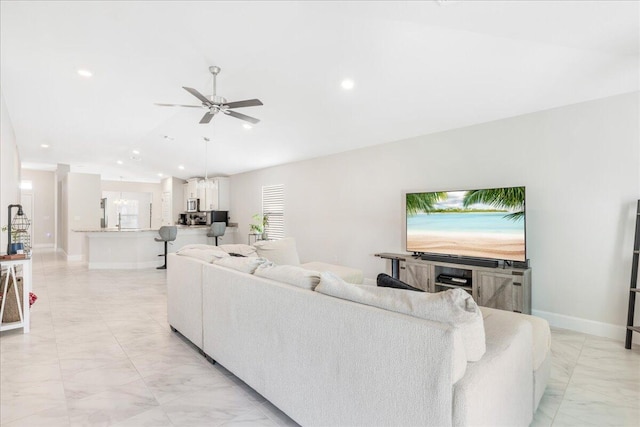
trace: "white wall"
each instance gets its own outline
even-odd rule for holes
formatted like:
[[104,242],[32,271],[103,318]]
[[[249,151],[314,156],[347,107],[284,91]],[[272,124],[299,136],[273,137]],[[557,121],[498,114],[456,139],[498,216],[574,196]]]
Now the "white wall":
[[286,234],[296,238],[301,259],[325,261],[361,268],[370,279],[385,271],[385,262],[372,255],[378,252],[404,252],[403,192],[418,190],[450,190],[525,185],[527,190],[527,249],[533,271],[533,310],[556,325],[621,339],[626,319],[636,200],[640,197],[639,170],[640,166],[638,93],[632,93],[430,135],[345,153],[231,176],[233,217],[239,224],[240,237],[246,236],[252,215],[260,211],[262,185],[285,184]]
[[86,252],[85,247],[86,245],[84,233],[73,230],[94,229],[100,228],[101,209],[100,211],[101,187],[100,175],[95,174],[75,173],[69,173],[63,179],[63,186],[65,189],[63,195],[63,204],[66,199],[67,233],[67,238],[65,250],[68,260],[82,260]]
[[56,182],[55,172],[49,171],[22,169],[21,178],[32,182],[32,190],[22,190],[22,195],[31,194],[33,198],[32,229],[32,243],[33,247],[53,247],[55,242],[56,225],[55,220],[55,204]]
[[[0,91],[0,226],[8,225],[9,221],[7,217],[7,206],[11,204],[20,204],[20,192],[19,188],[20,176],[20,160],[14,130],[6,106],[2,93]],[[7,232],[0,233],[0,253],[6,253],[7,239]],[[18,213],[15,209],[12,214]]]
[[66,164],[58,164],[55,172],[56,186],[56,249],[66,251],[67,245],[67,225],[68,221],[67,206],[68,205],[66,183],[65,177],[70,173],[70,166]]

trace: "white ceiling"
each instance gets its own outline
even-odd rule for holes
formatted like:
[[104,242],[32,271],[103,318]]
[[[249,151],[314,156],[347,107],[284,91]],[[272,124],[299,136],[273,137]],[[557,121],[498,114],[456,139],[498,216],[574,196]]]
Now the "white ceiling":
[[[102,173],[103,179],[159,181],[158,172],[183,178],[205,174],[204,136],[210,137],[208,175],[229,174],[305,159],[637,90],[639,86],[639,38],[640,3],[633,1],[539,1],[309,2],[180,2],[158,1],[122,2],[0,2],[0,87],[14,128],[22,161],[28,164],[70,164],[74,172]],[[259,97],[265,105],[238,110],[263,120],[251,130],[243,129],[241,120],[217,115],[209,125],[198,124],[204,110],[157,107],[154,102],[193,104],[195,99],[180,87],[191,86],[205,94],[211,93],[210,65],[221,66],[217,93],[232,101]],[[355,80],[355,89],[346,92],[339,86],[344,77]],[[89,80],[76,73],[80,68],[94,72]],[[130,160],[133,149],[141,150],[140,160]]]

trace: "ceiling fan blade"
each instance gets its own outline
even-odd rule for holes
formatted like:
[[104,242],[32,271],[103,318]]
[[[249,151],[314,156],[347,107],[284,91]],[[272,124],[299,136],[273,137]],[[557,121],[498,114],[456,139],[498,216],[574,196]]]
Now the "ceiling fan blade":
[[232,102],[223,105],[231,109],[236,108],[249,107],[256,106],[260,106],[264,104],[258,99],[249,99],[251,100],[247,100]]
[[196,97],[208,106],[212,106],[212,102],[203,95],[196,90],[192,88],[187,87],[183,87],[183,89],[184,89]]
[[199,108],[203,108],[203,106],[201,105],[192,105],[174,104],[156,103],[153,104],[159,106],[178,107],[184,107]]
[[229,110],[225,110],[224,113],[233,117],[243,120],[247,121],[253,124],[257,124],[260,120],[240,113],[233,111]]
[[202,118],[199,123],[202,124],[207,124],[211,121],[214,116],[215,115],[210,112],[207,112]]

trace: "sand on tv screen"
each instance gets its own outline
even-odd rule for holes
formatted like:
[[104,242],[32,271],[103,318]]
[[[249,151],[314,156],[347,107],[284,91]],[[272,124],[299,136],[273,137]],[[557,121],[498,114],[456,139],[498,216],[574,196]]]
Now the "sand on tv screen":
[[411,252],[428,253],[519,261],[526,261],[525,226],[525,186],[462,191],[406,193],[406,209],[407,251]]

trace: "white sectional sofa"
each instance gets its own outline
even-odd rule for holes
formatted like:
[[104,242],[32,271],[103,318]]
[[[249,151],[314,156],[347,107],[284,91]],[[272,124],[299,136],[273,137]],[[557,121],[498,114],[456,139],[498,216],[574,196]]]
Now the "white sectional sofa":
[[[486,352],[478,361],[468,363],[459,328],[443,322],[432,321],[327,295],[311,290],[211,263],[207,258],[170,254],[168,260],[168,316],[171,327],[185,336],[206,355],[232,372],[301,425],[366,426],[528,425],[546,385],[550,358],[548,348],[548,326],[530,321],[526,315],[483,309]],[[534,334],[538,341],[538,352],[534,353]]]

